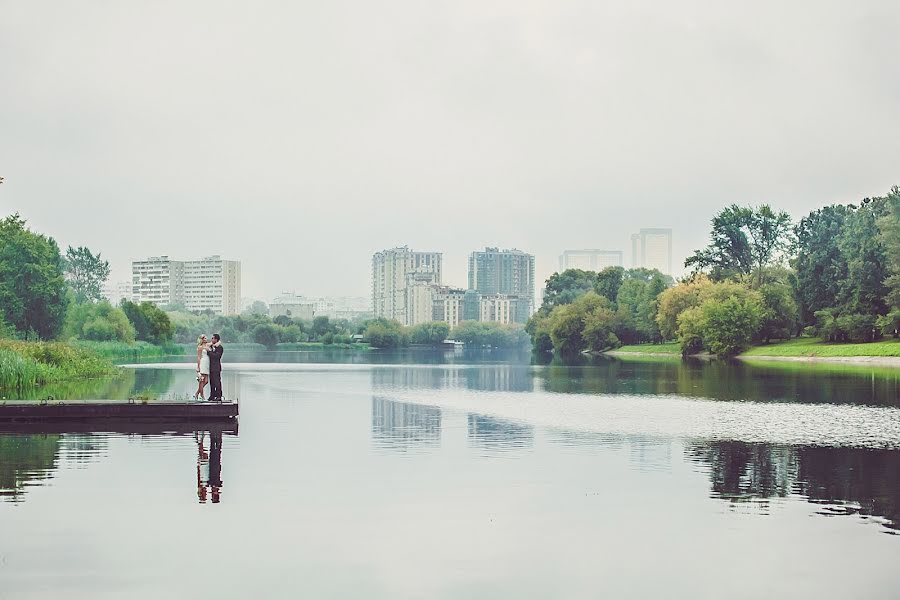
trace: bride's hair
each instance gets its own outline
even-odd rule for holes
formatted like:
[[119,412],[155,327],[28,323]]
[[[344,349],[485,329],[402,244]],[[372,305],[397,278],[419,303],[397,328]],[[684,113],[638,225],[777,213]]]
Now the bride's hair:
[[204,344],[205,342],[204,337],[205,339],[205,335],[202,335],[198,337],[197,342],[197,346],[198,348]]

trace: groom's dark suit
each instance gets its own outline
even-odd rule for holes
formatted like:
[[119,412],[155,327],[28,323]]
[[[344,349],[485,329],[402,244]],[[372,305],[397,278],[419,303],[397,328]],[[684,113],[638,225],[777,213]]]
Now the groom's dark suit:
[[223,395],[221,379],[221,372],[222,368],[221,361],[224,350],[223,345],[219,344],[212,347],[208,352],[210,363],[210,400],[219,401],[223,400]]

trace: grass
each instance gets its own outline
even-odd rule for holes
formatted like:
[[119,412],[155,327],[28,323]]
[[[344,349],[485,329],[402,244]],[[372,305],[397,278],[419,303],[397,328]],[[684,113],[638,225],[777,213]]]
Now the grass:
[[615,349],[615,352],[652,354],[666,354],[681,355],[681,349],[680,344],[676,342],[656,344],[646,344],[624,345]]
[[115,368],[110,360],[90,350],[59,342],[28,342],[4,340],[0,342],[0,390],[19,390],[59,381],[107,376],[115,372]]
[[352,343],[341,343],[325,344],[321,342],[297,342],[295,343],[280,343],[276,345],[276,350],[290,351],[295,350],[318,349],[372,349],[368,344]]
[[74,341],[70,344],[77,348],[89,351],[111,360],[129,359],[133,360],[174,355],[183,355],[187,353],[183,346],[176,344],[169,344],[161,346],[141,341],[130,344],[119,342]]
[[900,357],[900,340],[893,339],[867,343],[826,343],[817,338],[796,338],[766,345],[756,346],[743,353],[742,357],[765,356],[808,357]]

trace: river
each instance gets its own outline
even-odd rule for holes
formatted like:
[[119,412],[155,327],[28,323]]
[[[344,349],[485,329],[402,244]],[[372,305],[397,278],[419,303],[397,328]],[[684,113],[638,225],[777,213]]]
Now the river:
[[[642,357],[590,360],[579,366],[532,364],[529,355],[459,351],[227,353],[223,382],[226,396],[240,399],[241,415],[238,427],[116,426],[105,432],[76,427],[4,426],[0,435],[0,598],[246,598],[250,597],[377,598],[898,598],[900,588],[900,369],[820,365],[724,363]],[[190,394],[195,375],[188,358],[168,358],[155,364],[129,365],[119,377],[34,390],[23,397],[126,399],[141,394],[169,402]]]

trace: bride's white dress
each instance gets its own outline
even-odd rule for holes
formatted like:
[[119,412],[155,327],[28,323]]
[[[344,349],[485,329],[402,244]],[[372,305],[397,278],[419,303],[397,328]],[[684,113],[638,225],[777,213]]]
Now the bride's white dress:
[[200,361],[200,374],[209,375],[210,371],[210,361],[207,349],[203,349]]

